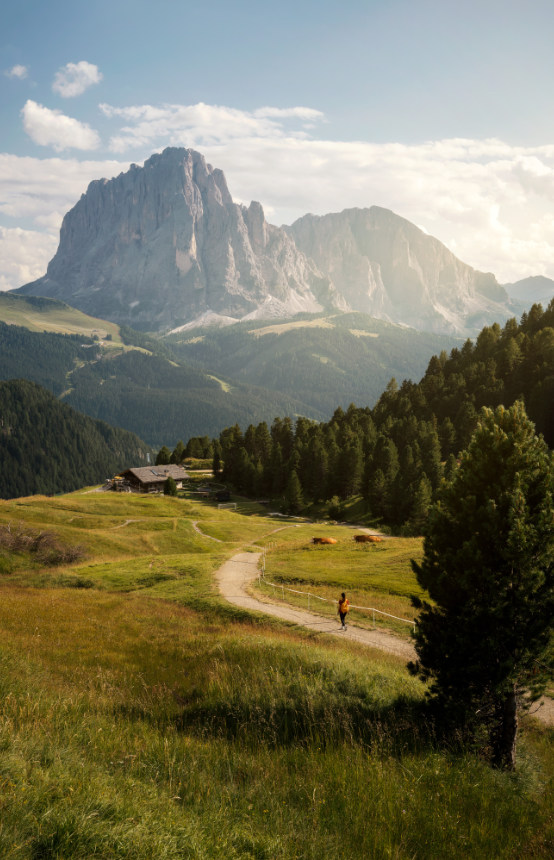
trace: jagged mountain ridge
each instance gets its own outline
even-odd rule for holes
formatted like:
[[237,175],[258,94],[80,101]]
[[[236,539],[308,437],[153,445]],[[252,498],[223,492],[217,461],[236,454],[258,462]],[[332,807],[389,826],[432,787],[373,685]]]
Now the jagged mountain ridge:
[[222,171],[212,167],[195,150],[170,148],[111,180],[95,180],[63,221],[58,249],[44,277],[21,287],[18,292],[59,298],[85,312],[140,329],[163,331],[173,330],[197,320],[274,318],[324,310],[361,310],[376,317],[430,331],[470,335],[493,320],[502,321],[511,315],[508,296],[492,275],[480,273],[458,260],[444,245],[386,208],[353,209],[327,216],[306,215],[290,227],[280,228],[267,223],[261,204],[253,202],[247,207],[234,203]]
[[142,169],[135,165],[112,180],[95,180],[62,222],[59,247],[44,277],[21,288],[19,292],[57,297],[84,311],[120,323],[153,330],[161,330],[183,324],[209,311],[238,318],[257,311],[265,303],[273,303],[279,314],[322,310],[318,293],[328,305],[331,286],[296,248],[292,239],[282,230],[266,223],[261,205],[254,202],[247,208],[233,203],[223,173],[207,164],[203,156],[193,150],[169,149],[148,159]]
[[480,273],[459,260],[437,239],[426,234],[412,223],[389,210],[374,206],[367,209],[349,209],[339,213],[322,216],[305,215],[286,230],[293,237],[298,248],[314,261],[320,271],[327,275],[352,309],[394,322],[408,324],[419,330],[460,332],[481,328],[495,319],[506,315],[507,294],[492,274]]

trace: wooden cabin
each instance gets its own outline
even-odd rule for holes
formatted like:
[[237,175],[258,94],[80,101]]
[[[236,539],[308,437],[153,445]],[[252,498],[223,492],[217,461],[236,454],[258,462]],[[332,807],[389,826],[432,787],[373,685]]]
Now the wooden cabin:
[[118,478],[122,480],[123,484],[135,492],[151,493],[156,492],[163,492],[165,482],[169,476],[174,479],[178,489],[182,488],[184,479],[188,477],[186,470],[180,466],[171,464],[169,465],[149,466],[145,467],[133,468],[121,472]]

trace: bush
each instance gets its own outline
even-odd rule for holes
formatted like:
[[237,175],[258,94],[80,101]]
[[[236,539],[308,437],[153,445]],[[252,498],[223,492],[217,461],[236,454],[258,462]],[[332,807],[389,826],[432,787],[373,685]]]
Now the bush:
[[329,519],[336,520],[342,519],[343,511],[343,507],[337,495],[335,495],[329,500],[328,505],[328,515]]
[[0,526],[0,548],[15,553],[25,552],[31,554],[42,564],[50,566],[57,566],[81,560],[85,555],[84,547],[77,545],[66,545],[61,543],[56,533],[23,528],[21,522],[14,528],[11,523],[6,526]]
[[177,496],[177,488],[175,480],[170,476],[166,480],[164,484],[164,494],[170,496]]

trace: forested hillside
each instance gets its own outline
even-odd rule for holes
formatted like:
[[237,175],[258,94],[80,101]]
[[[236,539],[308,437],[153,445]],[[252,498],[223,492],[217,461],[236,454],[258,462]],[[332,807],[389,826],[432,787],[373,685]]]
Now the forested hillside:
[[71,491],[87,485],[102,482],[123,468],[146,464],[146,455],[150,449],[135,435],[81,415],[67,405],[58,401],[51,393],[32,382],[21,380],[0,382],[0,498],[9,498],[34,494],[51,494]]
[[32,380],[59,396],[67,386],[67,375],[78,363],[90,360],[99,348],[93,346],[94,342],[89,338],[78,335],[64,335],[45,332],[35,332],[23,327],[0,322],[0,380],[6,380],[15,378]]
[[223,329],[206,329],[190,331],[166,338],[174,353],[182,359],[245,384],[252,385],[278,392],[303,403],[305,408],[298,414],[329,418],[337,406],[345,408],[352,402],[373,405],[391,377],[419,379],[424,372],[430,356],[435,352],[450,348],[458,341],[453,337],[421,332],[373,318],[364,313],[347,313],[328,316],[307,316],[288,321],[243,323]]
[[237,424],[224,430],[220,437],[223,477],[243,493],[281,498],[285,509],[298,512],[305,503],[329,500],[337,495],[339,501],[361,493],[371,514],[396,528],[411,532],[420,531],[442,477],[451,475],[456,467],[456,456],[467,444],[476,425],[478,412],[482,406],[510,405],[517,399],[524,401],[526,410],[552,449],[554,445],[554,300],[544,312],[539,304],[523,315],[520,323],[510,319],[502,329],[498,324],[483,329],[474,343],[468,340],[463,346],[433,357],[421,382],[404,381],[399,387],[393,378],[373,409],[351,405],[346,411],[338,407],[329,423],[316,424],[301,417],[294,426],[290,418],[276,419],[270,429],[265,423],[250,427],[243,433]]
[[0,323],[0,379],[24,378],[42,385],[81,412],[136,433],[155,447],[167,441],[175,443],[180,435],[217,434],[224,425],[237,421],[247,423],[278,414],[308,414],[314,418],[326,418],[325,413],[289,396],[249,385],[235,384],[225,375],[221,382],[205,371],[182,361],[178,363],[166,344],[122,326],[121,337],[127,347],[101,343],[80,335],[68,335],[31,331],[26,328]]
[[[130,428],[156,446],[166,441],[174,443],[182,436],[218,433],[223,425],[236,421],[246,423],[259,420],[262,416],[282,413],[301,414],[306,410],[305,404],[279,393],[225,381],[227,376],[221,380],[189,365],[178,364],[160,357],[135,351],[105,359],[76,369],[71,378],[72,389],[66,399],[74,408],[117,426]],[[310,415],[323,418],[324,414],[316,409],[310,409]]]

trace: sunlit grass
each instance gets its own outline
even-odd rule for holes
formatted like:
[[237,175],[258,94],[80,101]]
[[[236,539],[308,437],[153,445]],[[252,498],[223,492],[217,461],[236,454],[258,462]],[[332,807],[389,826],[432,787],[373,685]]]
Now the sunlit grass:
[[[265,562],[265,579],[254,585],[253,590],[270,597],[304,608],[308,607],[308,597],[289,591],[281,591],[267,583],[273,583],[326,599],[329,603],[312,599],[308,608],[323,615],[336,615],[338,595],[345,590],[352,605],[372,608],[410,621],[416,614],[411,602],[411,596],[424,597],[425,593],[418,584],[410,564],[412,558],[419,559],[422,554],[422,541],[418,538],[388,538],[377,544],[356,544],[353,540],[354,530],[338,526],[300,526],[297,530],[277,533],[268,540]],[[379,614],[352,609],[349,622],[365,627],[378,627],[406,637],[410,636],[411,626]],[[334,537],[338,544],[325,546],[311,544],[311,535]]]
[[91,337],[97,336],[103,340],[108,334],[113,339],[106,344],[122,347],[122,343],[118,324],[92,317],[74,308],[62,305],[60,302],[44,300],[40,306],[31,301],[27,301],[24,297],[3,293],[0,302],[0,319],[5,322],[14,325],[22,326],[32,331],[42,332],[46,331],[61,334],[72,334],[85,335]]
[[[360,596],[408,602],[415,581],[408,560],[422,549],[419,541],[391,540],[374,548],[352,544],[353,529],[310,525],[219,510],[216,506],[179,499],[77,493],[62,497],[0,502],[0,523],[21,521],[27,527],[48,529],[70,543],[84,543],[88,556],[78,563],[51,570],[34,565],[22,554],[0,580],[0,857],[15,860],[94,858],[160,858],[314,860],[385,858],[509,858],[550,856],[553,760],[551,734],[529,722],[523,733],[516,775],[500,774],[437,735],[426,721],[421,683],[408,675],[402,660],[358,645],[325,638],[226,606],[215,590],[213,572],[238,549],[267,547],[268,575],[327,591],[347,590],[353,602]],[[312,534],[331,534],[340,542],[334,547],[312,547]]]
[[368,661],[359,649],[300,635],[212,619],[207,625],[201,612],[133,595],[5,588],[0,608],[3,642],[0,652],[0,780],[1,786],[0,855],[7,858],[56,857],[202,858],[385,857],[409,858],[512,857],[532,843],[535,856],[548,856],[547,833],[548,800],[546,780],[537,765],[543,735],[528,737],[523,771],[515,778],[500,774],[455,750],[440,752],[426,728],[414,719],[423,691],[394,658]]

